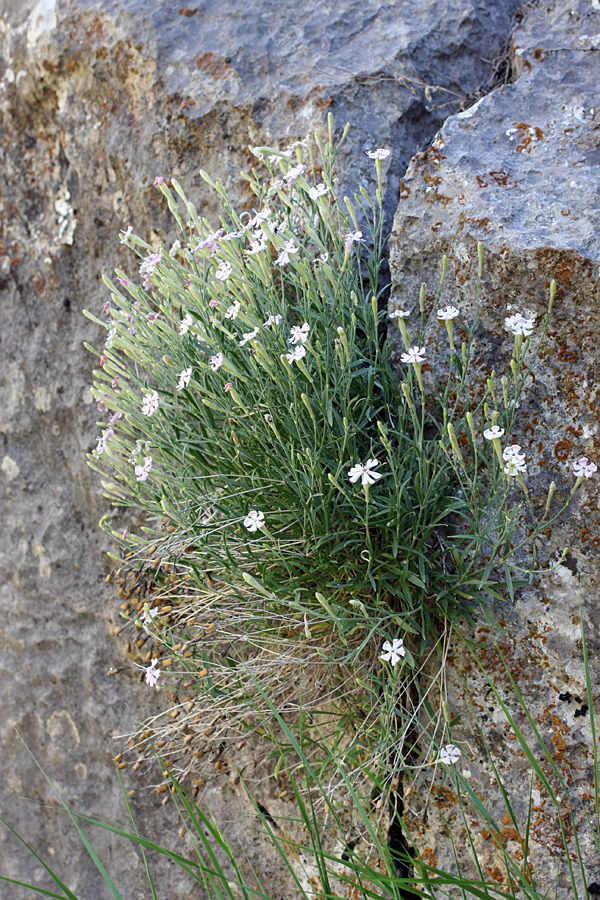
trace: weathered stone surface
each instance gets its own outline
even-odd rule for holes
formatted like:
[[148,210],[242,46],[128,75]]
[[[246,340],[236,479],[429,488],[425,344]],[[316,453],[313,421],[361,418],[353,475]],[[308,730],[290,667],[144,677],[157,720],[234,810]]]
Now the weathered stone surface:
[[[567,496],[574,483],[572,463],[584,454],[598,463],[600,456],[600,417],[598,323],[600,254],[598,184],[600,121],[597,98],[600,9],[597,3],[553,1],[528,10],[513,36],[512,57],[516,81],[493,92],[465,111],[448,119],[429,150],[414,157],[403,180],[392,245],[393,305],[417,307],[420,283],[426,282],[430,305],[440,280],[442,254],[450,260],[441,302],[459,305],[464,323],[473,317],[478,240],[484,247],[484,276],[475,345],[475,372],[482,377],[506,372],[513,339],[502,329],[507,311],[529,310],[537,316],[539,334],[552,277],[558,286],[550,327],[532,385],[519,411],[518,438],[529,460],[528,487],[534,503],[542,508],[551,478],[559,484],[555,502]],[[542,561],[564,547],[572,548],[567,563],[550,576],[542,576],[513,608],[496,606],[496,616],[506,621],[507,637],[500,639],[511,670],[528,699],[533,716],[577,804],[577,795],[591,797],[591,737],[581,653],[580,617],[582,613],[592,662],[593,691],[598,700],[600,675],[598,666],[597,577],[600,522],[597,486],[587,481],[568,511],[539,546]],[[528,800],[530,768],[485,685],[456,645],[448,674],[452,701],[464,717],[455,738],[465,740],[463,767],[471,770],[474,788],[491,797],[482,745],[472,724],[464,721],[468,695],[475,698],[482,730],[490,742],[522,824]],[[570,896],[564,851],[558,846],[556,820],[544,800],[533,815],[531,861],[540,885],[547,890],[556,880],[564,896]],[[452,850],[436,818],[422,832],[440,867],[452,864]],[[599,882],[597,854],[582,826],[587,882]],[[492,650],[486,655],[507,699],[512,693]],[[498,865],[492,841],[482,838],[480,848],[491,871]],[[419,813],[412,822],[418,831]]]
[[[393,155],[386,163],[387,209],[395,209],[401,174],[417,146],[428,141],[448,113],[489,77],[490,63],[509,33],[513,1],[449,0],[441,3],[327,2],[270,3],[206,2],[176,8],[160,2],[4,0],[0,28],[0,260],[1,434],[0,485],[3,503],[0,560],[3,625],[0,650],[3,709],[0,738],[3,761],[1,812],[48,858],[49,853],[70,885],[89,900],[105,895],[91,863],[66,822],[16,800],[21,795],[44,800],[49,791],[13,734],[16,727],[76,807],[118,818],[124,809],[110,760],[109,736],[130,729],[131,709],[143,717],[158,700],[133,673],[107,679],[107,669],[127,664],[110,630],[114,596],[101,582],[105,571],[96,522],[103,509],[98,482],[85,468],[84,453],[94,445],[96,411],[87,388],[93,361],[82,348],[82,340],[96,341],[99,332],[81,317],[83,307],[98,311],[105,299],[99,276],[123,261],[117,241],[118,229],[129,223],[154,240],[169,221],[161,200],[148,186],[156,173],[178,177],[206,215],[217,209],[197,171],[202,167],[247,201],[237,173],[251,162],[246,145],[300,138],[332,111],[339,126],[350,119],[354,127],[340,160],[340,173],[351,188],[374,176],[364,151],[377,146],[393,146]],[[146,896],[143,866],[129,849],[109,849],[106,838],[98,842],[128,897]],[[29,856],[0,831],[0,872],[15,877],[40,877]],[[167,839],[173,831],[173,815],[142,795],[137,802],[146,833]],[[188,897],[188,890],[163,866],[164,898]],[[221,821],[232,819],[225,807]]]

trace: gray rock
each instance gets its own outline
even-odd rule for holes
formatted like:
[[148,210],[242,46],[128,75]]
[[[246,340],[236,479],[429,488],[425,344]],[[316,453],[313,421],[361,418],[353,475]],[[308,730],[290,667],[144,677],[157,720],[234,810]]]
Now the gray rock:
[[[151,239],[168,238],[169,219],[159,195],[148,187],[156,174],[177,177],[205,214],[214,216],[217,206],[198,173],[203,167],[246,202],[238,172],[253,163],[247,144],[287,143],[320,126],[331,109],[340,128],[348,118],[354,127],[340,160],[340,174],[351,189],[374,177],[365,150],[390,145],[394,154],[386,163],[386,207],[391,214],[396,207],[400,176],[417,146],[429,141],[446,116],[490,77],[490,63],[508,37],[514,0],[447,0],[441,3],[327,2],[202,2],[179,9],[165,3],[97,0],[5,0],[0,28],[0,148],[2,191],[0,214],[0,398],[0,486],[3,504],[0,561],[3,625],[0,647],[1,686],[5,700],[1,725],[3,813],[45,857],[55,858],[64,877],[89,900],[105,895],[67,821],[16,800],[20,795],[44,801],[49,790],[16,738],[16,727],[75,807],[123,819],[120,789],[110,761],[109,737],[132,728],[133,713],[143,718],[162,701],[131,672],[112,679],[105,672],[128,664],[118,639],[111,634],[117,602],[101,580],[107,570],[96,522],[104,509],[99,482],[86,468],[83,455],[94,446],[96,413],[88,387],[94,360],[82,349],[82,341],[98,342],[100,330],[82,318],[83,307],[98,312],[106,298],[99,276],[125,262],[117,231],[129,223]],[[102,838],[98,843],[130,897],[147,896],[140,859]],[[0,832],[0,871],[15,878],[41,874],[5,832]],[[175,817],[143,795],[136,801],[146,832],[168,839]],[[164,898],[188,897],[188,889],[163,866]]]
[[[391,247],[392,305],[415,306],[421,282],[426,282],[428,309],[434,301],[444,253],[448,255],[448,271],[440,303],[459,306],[463,324],[473,317],[478,240],[484,247],[484,274],[473,365],[478,376],[505,372],[512,344],[502,326],[508,310],[532,310],[540,329],[552,277],[558,287],[549,330],[532,385],[520,409],[517,438],[529,460],[528,488],[534,504],[543,504],[551,478],[558,483],[557,497],[567,496],[574,482],[572,464],[581,455],[600,462],[600,409],[596,385],[600,356],[597,331],[600,252],[598,174],[600,119],[597,98],[600,5],[555,1],[529,9],[513,36],[512,57],[515,80],[447,120],[428,151],[415,155],[403,180]],[[565,546],[571,548],[568,566],[540,579],[513,607],[495,607],[496,616],[507,621],[507,639],[501,639],[510,666],[530,703],[532,714],[574,796],[588,790],[592,750],[582,662],[579,619],[583,615],[592,662],[593,689],[598,700],[596,585],[600,523],[596,483],[587,481],[568,512],[539,545],[543,562]],[[496,721],[485,698],[485,681],[456,653],[457,669],[448,669],[453,698],[464,719],[456,732],[476,770],[482,749],[474,724],[465,722],[467,696],[476,696],[484,733],[491,743],[522,823],[528,799],[523,788],[531,776],[505,721]],[[569,896],[564,850],[557,842],[556,819],[544,800],[535,814],[530,856],[542,888],[549,889],[556,879],[563,896]],[[452,850],[437,819],[421,834],[442,867],[452,864]],[[588,881],[598,881],[597,855],[582,823],[581,832]],[[491,869],[498,865],[492,840],[481,848]],[[482,794],[491,797],[489,780],[473,775]]]

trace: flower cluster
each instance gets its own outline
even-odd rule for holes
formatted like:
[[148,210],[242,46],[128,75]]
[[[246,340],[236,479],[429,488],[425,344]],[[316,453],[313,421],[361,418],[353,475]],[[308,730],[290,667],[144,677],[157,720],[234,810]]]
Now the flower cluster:
[[533,330],[535,322],[535,317],[527,318],[518,312],[505,318],[504,328],[516,336],[529,337]]

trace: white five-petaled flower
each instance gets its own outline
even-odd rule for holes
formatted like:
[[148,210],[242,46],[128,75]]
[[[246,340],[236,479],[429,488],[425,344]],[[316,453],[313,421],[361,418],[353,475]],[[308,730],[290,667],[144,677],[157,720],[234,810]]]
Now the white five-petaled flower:
[[366,155],[370,157],[371,159],[382,160],[386,158],[390,155],[391,150],[384,148],[378,148],[380,149],[366,151]]
[[508,479],[515,477],[518,473],[525,474],[527,473],[527,465],[524,455],[516,454],[508,458],[504,467],[504,473],[510,478]]
[[517,313],[505,318],[504,328],[516,336],[519,335],[526,337],[530,336],[533,330],[535,322],[535,318],[526,318],[519,313]]
[[292,184],[298,177],[306,172],[306,166],[302,164],[298,164],[296,167],[290,168],[286,175],[284,175],[284,179],[288,184]]
[[588,458],[582,457],[573,464],[573,471],[577,478],[583,477],[588,478],[592,477],[597,470],[597,466],[593,462],[589,462]]
[[515,458],[523,456],[521,453],[521,446],[517,444],[513,444],[506,447],[502,454],[504,461],[508,461]]
[[298,253],[299,248],[295,247],[294,240],[293,238],[283,243],[285,244],[280,254],[276,260],[275,259],[275,264],[281,267],[289,263],[289,255]]
[[290,353],[286,354],[286,358],[290,366],[293,362],[297,362],[306,356],[306,349],[303,344],[297,344],[294,348]]
[[154,618],[158,615],[159,611],[159,607],[158,606],[151,609],[148,608],[142,615],[141,618],[142,623],[146,625],[151,625]]
[[209,362],[211,370],[215,372],[222,366],[224,359],[223,353],[220,352],[210,358]]
[[294,326],[291,328],[290,335],[288,342],[293,344],[304,343],[307,341],[310,327],[306,322],[301,326]]
[[442,308],[437,311],[437,317],[439,320],[446,321],[451,320],[455,318],[459,315],[459,311],[455,306],[449,305],[443,308]]
[[228,307],[225,313],[225,318],[228,319],[232,319],[232,320],[236,318],[241,307],[240,301],[235,301],[232,305]]
[[393,639],[391,643],[388,641],[384,641],[382,650],[387,651],[378,658],[383,661],[389,661],[393,668],[400,660],[400,658],[405,656],[405,650],[402,639]]
[[160,669],[158,667],[158,658],[153,658],[150,666],[144,668],[145,674],[145,680],[148,685],[152,686],[156,686],[161,673]]
[[362,236],[362,231],[357,231],[355,232],[349,232],[342,236],[345,246],[347,253],[350,253],[352,249],[354,243],[363,243],[366,241]]
[[143,416],[151,417],[157,410],[159,406],[159,397],[157,391],[145,394],[143,398],[142,411]]
[[383,476],[379,473],[372,470],[379,465],[379,461],[370,457],[364,464],[355,464],[348,472],[348,477],[351,483],[356,483],[360,477],[362,486],[374,484],[376,480]]
[[460,750],[452,744],[448,744],[440,750],[440,761],[446,765],[454,765],[460,758],[461,754]]
[[228,261],[224,260],[220,262],[220,263],[215,273],[215,278],[221,281],[226,281],[230,277],[232,270],[231,264]]
[[149,473],[152,468],[152,458],[149,456],[144,457],[144,461],[143,465],[136,465],[135,470],[136,480],[139,482],[144,482],[148,480]]
[[401,355],[401,362],[408,364],[420,364],[426,360],[425,353],[425,348],[423,347],[414,346],[414,347],[409,348],[408,352]]
[[410,315],[410,311],[406,311],[398,308],[388,315],[390,319],[402,318],[406,318]]
[[122,237],[120,239],[120,243],[122,244],[126,243],[132,232],[132,226],[128,226],[127,230],[122,233]]
[[243,339],[239,342],[239,346],[245,346],[249,342],[255,339],[258,334],[259,329],[256,327],[250,332],[244,334]]
[[315,187],[309,188],[309,197],[313,200],[315,200],[329,192],[330,188],[324,185],[324,183],[320,183]]
[[188,332],[193,323],[192,317],[188,312],[181,321],[179,331],[179,335],[183,336]]
[[265,520],[265,516],[263,512],[258,510],[250,510],[244,521],[244,526],[251,532],[256,532],[258,529],[263,527]]
[[488,440],[493,440],[500,439],[505,433],[504,429],[500,428],[497,424],[492,426],[484,431],[484,437]]
[[282,320],[282,315],[278,314],[274,315],[270,314],[267,319],[263,324],[263,327],[270,327],[273,325],[279,325]]
[[193,369],[191,366],[182,371],[179,375],[179,379],[177,387],[178,392],[189,386]]
[[266,249],[266,241],[264,237],[261,239],[250,239],[250,247],[245,251],[249,255],[253,255],[261,252]]

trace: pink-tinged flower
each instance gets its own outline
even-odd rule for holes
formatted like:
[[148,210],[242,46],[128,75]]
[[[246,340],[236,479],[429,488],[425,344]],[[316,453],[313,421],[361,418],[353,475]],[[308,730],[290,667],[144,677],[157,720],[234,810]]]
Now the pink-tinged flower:
[[589,462],[588,458],[582,457],[573,464],[573,471],[577,478],[583,477],[588,478],[592,477],[597,472],[597,466],[593,462]]
[[123,244],[128,240],[132,232],[132,226],[128,226],[127,230],[123,232],[122,231],[122,235],[120,239],[120,243]]
[[125,540],[126,540],[129,534],[129,528],[127,527],[123,530],[122,535],[122,539]]
[[96,405],[97,406],[97,410],[100,411],[100,412],[104,410],[104,403],[101,399]]
[[301,326],[294,326],[291,328],[290,335],[288,342],[293,344],[304,343],[307,341],[310,329],[310,326],[306,322]]
[[279,325],[281,322],[283,317],[279,314],[273,315],[269,314],[267,320],[263,323],[263,327],[270,327],[273,325]]
[[245,346],[249,342],[255,339],[258,334],[259,329],[257,327],[250,332],[244,334],[243,339],[239,341],[239,347]]
[[264,526],[265,516],[263,512],[258,510],[250,510],[244,521],[244,526],[251,532],[255,532]]
[[102,311],[105,317],[109,317],[110,315],[111,305],[110,301],[106,301],[103,306]]
[[161,673],[160,669],[158,667],[158,658],[153,658],[150,666],[144,668],[145,674],[145,680],[148,685],[152,686],[156,686]]
[[362,486],[374,484],[376,480],[383,476],[379,473],[372,470],[379,465],[379,461],[375,459],[368,459],[365,464],[356,464],[348,471],[348,477],[351,483],[356,483],[360,477]]
[[156,321],[160,318],[160,314],[158,313],[149,313],[147,317],[147,322],[152,323]]
[[241,302],[235,301],[232,305],[228,307],[225,313],[225,318],[234,320],[237,316],[241,307]]
[[109,424],[110,426],[114,426],[118,420],[122,419],[122,413],[118,411],[117,410],[109,419]]
[[190,366],[182,371],[179,375],[179,379],[177,387],[178,392],[189,386],[192,374],[193,368]]
[[503,437],[505,433],[504,429],[496,425],[492,426],[484,431],[484,437],[488,440],[497,440]]
[[188,312],[181,321],[179,331],[179,335],[183,336],[188,332],[190,328],[193,324],[193,320],[191,315]]
[[309,188],[309,196],[312,200],[316,200],[321,197],[327,194],[331,189],[323,184],[324,183],[320,183],[315,187]]
[[103,434],[102,436],[97,438],[97,446],[93,452],[93,455],[98,456],[102,454],[106,449],[108,442],[114,434],[113,428],[108,428]]
[[161,252],[151,254],[143,260],[140,266],[139,272],[144,277],[143,286],[145,290],[149,290],[151,286],[151,277],[157,267],[162,261],[162,256]]
[[249,255],[254,255],[260,253],[266,249],[266,241],[263,236],[263,238],[258,240],[250,239],[250,247],[245,251]]
[[105,364],[107,360],[107,356],[104,354],[102,354],[100,358],[99,363],[100,367],[103,367]]
[[243,229],[242,231],[236,232],[225,233],[221,236],[220,240],[226,241],[226,242],[243,237],[245,233]]
[[289,263],[289,255],[298,253],[299,248],[295,247],[294,240],[293,238],[284,243],[283,249],[278,257],[275,261],[275,264],[281,267]]
[[385,159],[389,156],[391,151],[388,149],[382,148],[378,148],[380,149],[366,151],[366,155],[372,159],[381,160]]
[[164,177],[160,176],[156,176],[154,180],[153,184],[157,186],[163,184],[164,182]]
[[225,392],[229,392],[231,391],[233,387],[233,383],[232,382],[228,382],[224,384],[223,389]]
[[284,175],[284,180],[289,184],[293,184],[298,177],[306,172],[306,166],[302,164],[298,164],[296,167],[290,168],[286,175]]
[[126,287],[128,286],[128,282],[127,279],[119,279],[119,283],[123,286]]
[[209,361],[210,367],[214,373],[222,366],[224,360],[223,353],[220,352],[215,355],[211,357]]
[[144,461],[143,465],[135,465],[134,471],[136,478],[137,482],[144,482],[148,480],[148,477],[153,465],[153,462],[150,456],[144,457]]
[[508,461],[517,457],[520,457],[524,454],[521,454],[521,445],[513,444],[505,448],[502,454],[504,461]]
[[226,281],[230,276],[232,271],[232,267],[230,263],[224,260],[219,264],[219,265],[215,273],[215,278],[221,281]]
[[449,305],[437,311],[437,319],[444,321],[449,321],[455,318],[459,315],[459,311],[455,306]]
[[143,398],[142,413],[144,416],[151,417],[158,410],[159,404],[159,397],[157,391],[145,394]]
[[209,307],[214,309],[218,307],[219,306],[219,302],[216,298],[211,298],[209,302]]
[[154,618],[158,615],[159,611],[159,607],[155,607],[150,610],[147,606],[141,617],[142,623],[146,625],[151,625]]
[[389,661],[393,667],[399,662],[401,658],[405,656],[405,650],[402,639],[394,639],[391,643],[388,641],[384,641],[382,650],[387,651],[379,657],[383,661]]
[[266,208],[261,211],[256,213],[254,217],[248,222],[248,228],[255,229],[257,228],[272,215],[271,209]]
[[298,361],[306,356],[306,349],[303,344],[299,344],[294,347],[293,351],[285,355],[287,360],[290,365],[294,362],[298,362]]
[[187,280],[184,284],[184,289],[188,289],[191,286],[192,282],[191,280]]
[[398,308],[388,315],[390,319],[405,318],[410,315],[410,311],[406,311]]
[[420,348],[417,346],[409,348],[408,352],[401,354],[401,362],[408,364],[420,364],[426,360],[425,351],[424,347]]
[[519,313],[516,313],[504,319],[505,321],[504,328],[516,336],[519,336],[529,337],[533,330],[535,322],[535,318],[526,318]]
[[452,744],[448,744],[440,750],[440,761],[445,765],[454,765],[459,759],[461,755],[460,750]]
[[355,232],[349,232],[342,236],[345,246],[347,253],[350,253],[353,247],[354,243],[363,243],[366,241],[362,236],[362,231],[357,231]]
[[219,249],[218,241],[224,233],[224,229],[220,229],[215,233],[211,233],[194,248],[193,252],[195,253],[201,249],[205,249],[209,251],[211,257],[214,256]]

